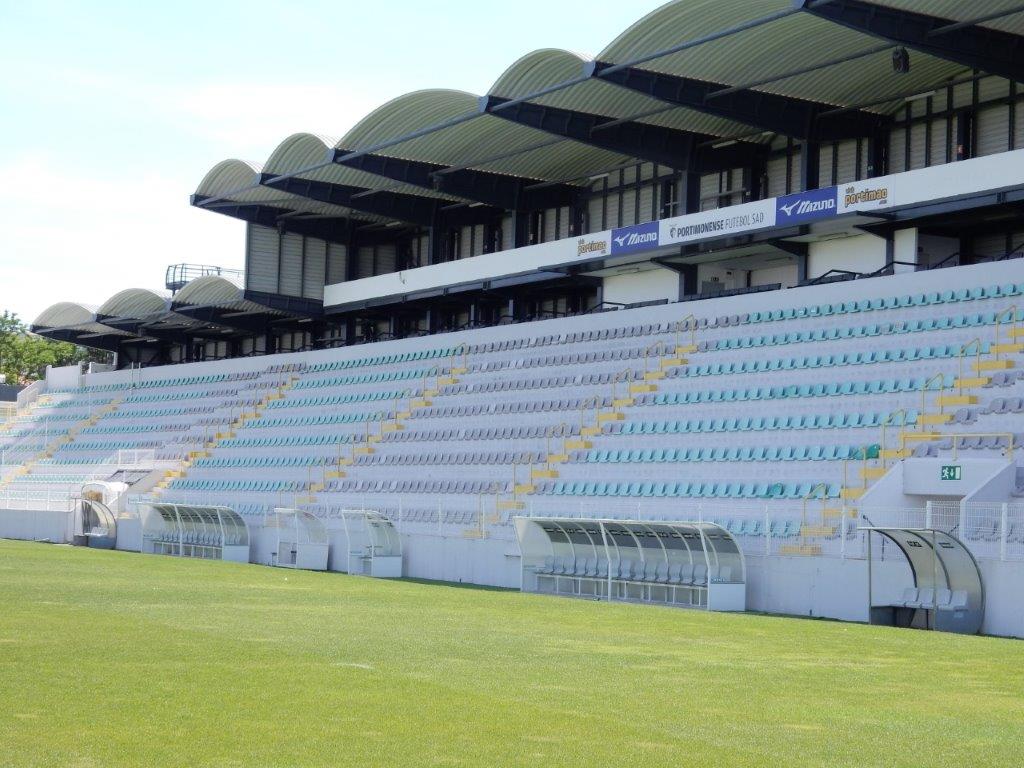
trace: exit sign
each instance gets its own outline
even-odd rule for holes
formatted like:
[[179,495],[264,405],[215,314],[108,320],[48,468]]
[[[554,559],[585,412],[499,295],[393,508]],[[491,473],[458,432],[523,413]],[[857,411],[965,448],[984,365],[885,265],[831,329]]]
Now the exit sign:
[[961,480],[962,474],[962,469],[960,465],[942,465],[940,476],[941,480],[947,480],[956,481]]

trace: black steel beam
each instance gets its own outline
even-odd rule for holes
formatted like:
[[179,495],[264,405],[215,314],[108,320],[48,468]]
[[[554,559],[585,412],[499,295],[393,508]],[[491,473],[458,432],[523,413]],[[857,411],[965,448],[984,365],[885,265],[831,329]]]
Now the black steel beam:
[[[827,4],[810,0],[794,0],[795,4],[805,12],[846,27],[923,53],[1018,82],[1024,80],[1024,37],[992,28],[968,24],[962,25],[948,19],[857,0],[831,0]],[[971,3],[964,3],[964,7],[973,7]]]
[[243,293],[243,298],[254,303],[301,318],[317,318],[323,315],[323,301],[302,297],[287,296],[270,292],[245,289]]
[[272,206],[253,203],[238,203],[227,201],[217,201],[209,205],[203,205],[211,197],[199,195],[191,195],[191,205],[251,223],[284,231],[314,237],[338,244],[347,245],[353,226],[351,220],[344,218],[298,218],[295,211]]
[[822,116],[824,112],[836,109],[831,105],[743,88],[718,97],[713,94],[726,87],[720,84],[632,67],[620,67],[604,62],[595,61],[585,64],[586,75],[650,97],[659,101],[800,139],[831,141],[867,136],[889,122],[890,118],[865,111],[851,110],[840,115]]
[[446,226],[456,226],[476,224],[500,218],[504,210],[493,206],[465,207],[442,209],[454,205],[455,201],[393,192],[385,190],[374,191],[359,187],[293,177],[282,177],[264,173],[261,177],[261,185],[310,199],[423,227],[436,226],[440,217]]
[[537,210],[568,205],[574,201],[580,190],[568,184],[553,184],[528,190],[527,185],[536,184],[536,180],[519,178],[507,175],[469,169],[449,170],[444,165],[392,157],[370,153],[346,159],[349,152],[343,149],[335,149],[333,158],[335,163],[420,188],[438,191],[457,197],[505,210]]
[[480,99],[481,111],[514,123],[591,146],[680,170],[689,170],[692,166],[696,148],[699,143],[712,140],[709,136],[626,120],[538,104],[527,101],[515,101],[491,95]]

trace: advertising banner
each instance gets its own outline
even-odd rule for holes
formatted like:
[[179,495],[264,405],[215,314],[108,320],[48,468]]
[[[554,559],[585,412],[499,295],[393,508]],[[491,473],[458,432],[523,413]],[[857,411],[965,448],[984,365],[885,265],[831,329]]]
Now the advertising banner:
[[658,220],[647,223],[615,229],[612,233],[611,242],[611,251],[612,255],[624,254],[652,249],[658,247],[659,243],[660,228]]
[[837,187],[830,187],[792,194],[777,198],[776,215],[776,226],[782,226],[803,224],[835,216],[837,207]]
[[834,213],[841,214],[856,211],[867,211],[887,208],[895,205],[893,197],[893,176],[886,176],[854,182],[850,182],[839,186],[838,190],[837,209]]
[[776,199],[767,199],[719,209],[662,220],[660,224],[660,246],[727,236],[774,226],[776,221]]

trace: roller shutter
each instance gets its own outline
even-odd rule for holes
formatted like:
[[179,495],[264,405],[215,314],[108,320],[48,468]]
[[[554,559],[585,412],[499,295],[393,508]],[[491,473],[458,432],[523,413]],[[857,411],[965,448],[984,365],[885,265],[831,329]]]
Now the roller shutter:
[[842,142],[836,146],[836,178],[834,183],[839,184],[850,182],[856,179],[857,144],[856,140]]
[[896,128],[891,131],[889,150],[889,173],[896,173],[906,171],[905,162],[905,145],[906,129],[902,128]]
[[926,151],[927,144],[926,137],[927,132],[925,123],[919,123],[912,126],[910,132],[910,166],[909,170],[915,170],[925,167]]
[[786,168],[787,158],[784,156],[780,156],[769,159],[767,163],[768,189],[768,195],[771,197],[779,197],[787,194],[786,185]]
[[248,224],[247,230],[246,279],[246,286],[252,290],[268,292],[277,292],[277,282],[279,234],[276,229],[252,224]]
[[397,250],[394,243],[386,243],[377,246],[376,251],[376,261],[373,274],[378,275],[396,272]]
[[346,281],[347,259],[347,248],[343,245],[330,242],[327,246],[327,256],[328,260],[327,279],[328,284],[340,283]]
[[620,226],[629,226],[636,223],[636,216],[637,194],[635,189],[631,188],[622,191],[622,218]]
[[302,287],[303,245],[303,236],[285,232],[282,236],[281,263],[281,272],[278,292],[283,295],[290,296],[300,296]]
[[302,292],[303,297],[322,301],[324,284],[327,243],[322,240],[314,238],[306,238],[306,261],[304,273],[304,282]]
[[603,231],[606,227],[604,223],[604,209],[602,196],[598,195],[588,200],[587,215],[587,233]]
[[978,109],[976,117],[977,147],[977,155],[981,156],[994,154],[1007,151],[1009,147],[1009,107],[1005,104]]
[[543,213],[543,219],[542,242],[549,242],[557,239],[557,234],[558,214],[556,209],[546,209]]
[[657,218],[657,213],[655,209],[655,195],[656,183],[649,181],[643,184],[639,191],[639,214],[638,223],[648,222]]

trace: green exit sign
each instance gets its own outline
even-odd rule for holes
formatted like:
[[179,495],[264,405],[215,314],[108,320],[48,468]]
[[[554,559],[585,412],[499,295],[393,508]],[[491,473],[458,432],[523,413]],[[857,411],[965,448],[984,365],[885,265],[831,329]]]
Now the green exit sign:
[[962,474],[962,469],[960,465],[943,465],[941,468],[941,472],[940,476],[941,480],[947,480],[956,481],[961,480]]

